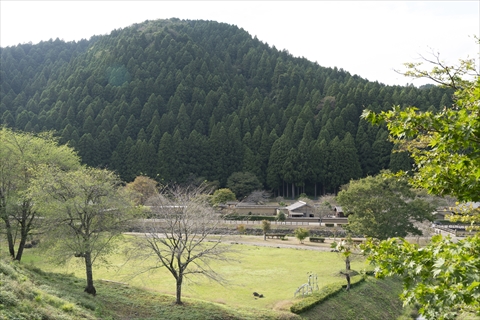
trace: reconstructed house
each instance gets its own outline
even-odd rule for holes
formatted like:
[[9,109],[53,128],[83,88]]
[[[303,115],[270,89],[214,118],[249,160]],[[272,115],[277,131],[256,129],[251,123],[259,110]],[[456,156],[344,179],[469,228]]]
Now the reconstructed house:
[[305,202],[301,201],[298,201],[288,206],[283,209],[278,209],[280,210],[284,210],[287,215],[287,217],[291,218],[306,217],[314,217],[314,208]]

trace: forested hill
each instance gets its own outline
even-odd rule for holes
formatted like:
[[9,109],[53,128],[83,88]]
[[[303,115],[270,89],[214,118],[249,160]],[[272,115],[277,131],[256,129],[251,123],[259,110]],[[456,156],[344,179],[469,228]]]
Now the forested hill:
[[[66,42],[59,40],[1,48],[1,92],[0,115],[2,123],[19,130],[32,131],[56,130],[62,141],[77,149],[85,164],[115,169],[126,182],[141,174],[163,181],[183,182],[198,179],[217,180],[222,187],[233,172],[252,172],[265,187],[281,195],[304,192],[310,195],[333,191],[351,179],[374,174],[385,168],[407,168],[411,165],[405,154],[393,153],[385,128],[371,126],[359,118],[363,109],[383,110],[395,105],[415,105],[421,109],[438,108],[450,103],[449,92],[434,86],[422,88],[383,85],[354,76],[341,69],[325,68],[303,58],[297,58],[260,41],[238,27],[217,22],[170,19],[145,22],[77,42]],[[324,50],[336,50],[332,44],[325,44]]]

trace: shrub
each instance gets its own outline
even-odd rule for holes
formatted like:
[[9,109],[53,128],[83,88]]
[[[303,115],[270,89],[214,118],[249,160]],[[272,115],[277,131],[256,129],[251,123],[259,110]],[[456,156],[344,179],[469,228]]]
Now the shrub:
[[284,212],[283,211],[279,211],[277,215],[276,216],[276,220],[280,222],[284,222],[286,220],[286,216]]
[[74,304],[69,302],[67,302],[63,304],[60,308],[62,310],[66,312],[72,312],[74,308]]
[[301,242],[299,243],[303,243],[303,240],[309,236],[309,231],[306,229],[300,227],[300,228],[295,229],[295,237]]
[[264,240],[266,240],[266,235],[271,229],[271,224],[270,222],[266,220],[262,220],[262,224],[261,226],[264,236]]
[[241,235],[245,234],[246,230],[245,225],[241,224],[239,225],[237,225],[237,230],[240,235]]

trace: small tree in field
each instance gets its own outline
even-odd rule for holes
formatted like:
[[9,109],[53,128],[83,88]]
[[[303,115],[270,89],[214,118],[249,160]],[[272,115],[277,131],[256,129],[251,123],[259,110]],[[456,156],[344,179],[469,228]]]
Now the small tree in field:
[[357,249],[351,238],[347,238],[347,239],[337,242],[332,243],[331,247],[339,252],[342,258],[345,262],[345,270],[340,270],[340,274],[344,276],[347,282],[347,286],[346,290],[349,291],[350,287],[350,282],[351,276],[357,274],[357,272],[352,270],[350,264],[353,257],[357,250]]
[[306,239],[309,235],[309,230],[300,227],[300,228],[295,229],[294,234],[295,232],[295,237],[303,244],[304,239]]
[[112,172],[107,170],[82,167],[80,169],[66,172],[58,168],[47,168],[38,174],[30,187],[30,193],[32,197],[49,226],[47,231],[49,243],[54,244],[49,248],[59,262],[75,257],[84,259],[87,285],[84,291],[95,296],[96,292],[93,280],[93,266],[96,261],[101,259],[109,252],[114,249],[113,240],[120,236],[125,231],[129,221],[135,217],[133,214],[135,209],[130,202],[128,197],[120,186],[122,181]]
[[238,231],[240,235],[244,235],[246,232],[246,230],[245,225],[241,224],[239,225],[237,225],[237,231]]
[[157,193],[157,187],[158,183],[154,180],[148,177],[144,176],[137,176],[133,182],[127,184],[126,187],[129,191],[132,196],[134,202],[138,205],[145,205],[146,201]]
[[212,268],[210,262],[214,260],[227,260],[225,254],[231,251],[231,247],[221,243],[221,238],[207,239],[209,235],[215,234],[220,225],[214,210],[204,195],[205,189],[201,187],[173,187],[164,190],[149,200],[152,210],[153,217],[162,223],[145,222],[145,236],[138,243],[135,250],[144,254],[146,259],[154,255],[157,263],[153,268],[165,267],[176,281],[176,304],[181,305],[182,287],[185,278],[195,275],[202,275],[219,282],[223,280]]
[[267,234],[271,229],[271,224],[270,222],[266,220],[262,220],[262,229],[264,236],[264,240],[266,240],[266,236]]
[[282,223],[283,222],[286,220],[286,216],[284,212],[280,210],[277,214],[276,219],[278,221]]

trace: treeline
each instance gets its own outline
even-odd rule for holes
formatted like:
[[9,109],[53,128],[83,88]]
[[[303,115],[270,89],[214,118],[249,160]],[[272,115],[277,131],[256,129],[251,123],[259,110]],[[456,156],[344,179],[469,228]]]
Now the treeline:
[[414,105],[422,110],[435,109],[451,104],[450,92],[438,87],[388,86],[353,76],[341,69],[322,67],[303,58],[297,58],[260,41],[238,27],[211,21],[190,21],[172,19],[145,22],[78,42],[66,42],[56,39],[35,44],[22,44],[1,49],[0,118],[4,125],[20,130],[36,132],[55,129],[63,143],[68,143],[78,151],[84,164],[116,170],[124,180],[129,181],[141,174],[166,182],[184,182],[201,179],[218,182],[223,187],[233,172],[252,172],[266,188],[274,191],[276,195],[293,196],[301,192],[313,195],[334,191],[351,179],[375,174],[384,169],[398,170],[411,167],[409,157],[403,153],[393,153],[385,128],[371,126],[359,118],[364,107],[376,111],[389,109],[394,105]]

